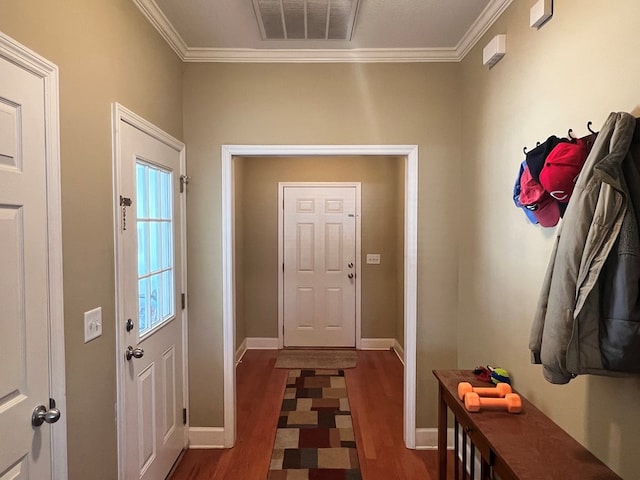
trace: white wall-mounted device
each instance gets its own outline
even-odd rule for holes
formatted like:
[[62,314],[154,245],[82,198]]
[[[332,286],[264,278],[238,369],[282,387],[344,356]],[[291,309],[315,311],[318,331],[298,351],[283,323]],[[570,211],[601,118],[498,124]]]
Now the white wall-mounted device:
[[506,34],[499,34],[494,37],[483,49],[483,65],[484,65],[490,68],[494,66],[506,53]]
[[539,28],[551,18],[553,14],[553,0],[539,0],[530,8],[530,26],[533,28]]

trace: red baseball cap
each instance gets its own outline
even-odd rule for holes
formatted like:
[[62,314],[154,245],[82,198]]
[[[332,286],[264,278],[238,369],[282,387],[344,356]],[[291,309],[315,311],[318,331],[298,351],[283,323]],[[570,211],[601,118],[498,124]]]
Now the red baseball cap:
[[556,226],[560,218],[560,211],[558,203],[532,176],[527,165],[524,170],[520,179],[521,183],[520,202],[523,206],[532,212],[542,227],[551,227]]
[[587,145],[582,140],[578,140],[574,143],[559,143],[549,154],[540,173],[540,183],[551,196],[560,202],[564,203],[568,202],[573,191],[578,176],[586,160],[588,153]]

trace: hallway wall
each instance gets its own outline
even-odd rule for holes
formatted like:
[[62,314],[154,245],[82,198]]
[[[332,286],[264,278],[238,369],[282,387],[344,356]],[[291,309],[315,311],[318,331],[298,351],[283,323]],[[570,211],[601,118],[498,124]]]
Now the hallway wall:
[[[640,442],[640,411],[632,407],[640,395],[640,379],[581,376],[566,385],[552,385],[543,380],[541,366],[530,364],[528,340],[539,292],[554,241],[555,228],[546,229],[530,224],[521,210],[514,208],[512,190],[524,146],[530,148],[550,135],[566,136],[570,127],[579,136],[587,135],[586,122],[592,120],[597,131],[611,111],[629,111],[640,117],[640,29],[640,1],[620,0],[613,2],[555,1],[553,18],[539,30],[529,28],[529,1],[516,0],[462,63],[462,147],[461,188],[462,195],[459,276],[459,368],[470,368],[484,364],[501,365],[512,373],[515,387],[625,479],[638,478],[640,459],[634,449]],[[507,33],[507,54],[492,70],[482,66],[482,48],[497,33]]]
[[[2,2],[0,9],[0,30],[59,66],[60,88],[62,217],[67,406],[68,441],[69,479],[114,480],[117,476],[117,451],[115,414],[116,386],[114,251],[112,164],[111,102],[117,101],[177,137],[182,137],[182,63],[130,0],[53,1],[21,0]],[[103,320],[103,336],[84,345],[83,312],[102,306]]]
[[457,354],[455,323],[457,315],[457,235],[459,136],[459,64],[186,64],[184,87],[184,131],[189,155],[188,170],[193,179],[189,186],[188,227],[190,310],[190,383],[199,387],[191,390],[192,426],[221,426],[223,422],[222,360],[220,151],[223,144],[301,144],[305,145],[382,144],[418,145],[420,156],[419,174],[418,277],[418,426],[436,426],[435,383],[431,374],[431,368],[455,366]]

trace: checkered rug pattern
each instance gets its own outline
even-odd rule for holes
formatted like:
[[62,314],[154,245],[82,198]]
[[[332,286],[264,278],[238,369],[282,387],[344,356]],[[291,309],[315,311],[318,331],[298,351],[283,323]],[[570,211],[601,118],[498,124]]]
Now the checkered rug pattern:
[[290,370],[278,423],[274,447],[268,476],[268,480],[361,480],[354,433],[343,370],[313,370]]

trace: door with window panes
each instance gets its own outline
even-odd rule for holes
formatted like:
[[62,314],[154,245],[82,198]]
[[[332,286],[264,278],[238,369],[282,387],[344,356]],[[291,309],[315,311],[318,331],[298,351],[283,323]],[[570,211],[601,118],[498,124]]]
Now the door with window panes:
[[125,444],[121,451],[124,456],[124,472],[127,479],[152,479],[165,478],[184,446],[183,401],[183,333],[181,313],[182,264],[180,176],[181,156],[174,148],[122,120],[120,126],[120,145],[119,234],[122,254],[118,261],[119,294],[121,302],[119,328],[124,328],[121,358],[125,372],[123,380],[124,400],[121,438]]

